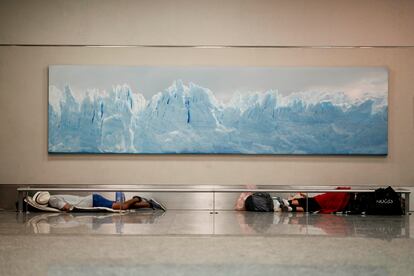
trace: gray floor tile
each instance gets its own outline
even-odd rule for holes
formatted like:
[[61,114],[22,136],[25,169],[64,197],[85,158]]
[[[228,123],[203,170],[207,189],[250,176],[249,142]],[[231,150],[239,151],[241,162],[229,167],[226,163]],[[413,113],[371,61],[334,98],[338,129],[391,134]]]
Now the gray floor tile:
[[145,275],[249,275],[411,275],[414,270],[414,243],[410,215],[402,217],[315,215],[280,213],[257,213],[221,211],[214,216],[207,211],[169,211],[162,213],[149,210],[126,214],[53,214],[39,213],[21,214],[10,212],[0,212],[0,275]]

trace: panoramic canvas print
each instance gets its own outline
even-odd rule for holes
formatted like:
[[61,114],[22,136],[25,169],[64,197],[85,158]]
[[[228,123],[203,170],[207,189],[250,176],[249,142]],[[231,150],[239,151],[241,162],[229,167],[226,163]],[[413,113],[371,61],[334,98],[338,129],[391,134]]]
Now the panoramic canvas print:
[[388,79],[388,70],[382,67],[177,67],[112,66],[56,65],[49,68],[48,137],[48,149],[50,153],[122,153],[145,154],[280,154],[387,155]]

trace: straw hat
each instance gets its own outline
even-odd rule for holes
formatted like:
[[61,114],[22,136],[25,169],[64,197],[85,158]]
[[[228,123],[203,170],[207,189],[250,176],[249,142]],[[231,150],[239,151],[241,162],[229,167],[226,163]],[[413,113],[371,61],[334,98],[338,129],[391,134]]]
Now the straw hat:
[[46,191],[39,191],[34,194],[33,199],[37,204],[42,205],[48,205],[48,204],[50,197],[50,193]]

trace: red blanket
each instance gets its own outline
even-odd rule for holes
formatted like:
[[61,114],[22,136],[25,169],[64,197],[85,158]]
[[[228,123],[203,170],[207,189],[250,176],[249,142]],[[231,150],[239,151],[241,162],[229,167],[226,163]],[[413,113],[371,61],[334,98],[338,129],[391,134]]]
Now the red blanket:
[[[337,193],[326,193],[319,195],[315,196],[314,198],[317,202],[321,208],[320,213],[330,213],[343,211],[346,207],[349,201],[350,197],[350,193],[345,193],[339,192]],[[338,187],[335,189],[350,189],[350,187]]]

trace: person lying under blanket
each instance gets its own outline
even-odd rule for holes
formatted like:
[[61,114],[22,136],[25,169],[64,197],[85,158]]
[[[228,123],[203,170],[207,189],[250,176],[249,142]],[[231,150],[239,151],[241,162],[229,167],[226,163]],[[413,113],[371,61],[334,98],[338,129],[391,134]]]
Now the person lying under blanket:
[[[236,203],[235,209],[239,211],[245,210],[247,211],[270,212],[274,211],[295,212],[312,212],[329,213],[340,212],[346,209],[350,200],[352,194],[344,192],[332,193],[326,193],[311,197],[306,198],[306,195],[302,193],[297,194],[289,199],[283,199],[279,197],[272,198],[269,193],[260,192],[258,193],[245,192],[240,195]],[[350,189],[347,187],[337,187],[337,189]]]
[[148,208],[157,209],[161,210],[166,211],[165,207],[154,199],[148,199],[136,196],[122,203],[110,200],[96,193],[91,194],[86,196],[68,195],[63,194],[59,195],[50,195],[50,193],[46,191],[40,191],[33,196],[33,200],[38,204],[43,205],[48,205],[51,207],[64,211],[72,211],[76,207],[84,208],[97,207],[104,207],[119,210],[137,209],[144,208]]

